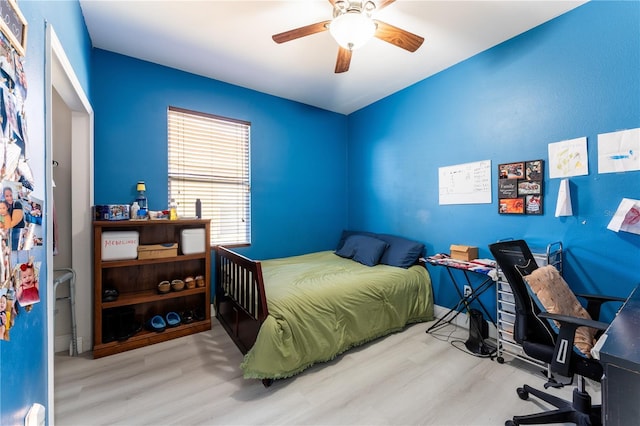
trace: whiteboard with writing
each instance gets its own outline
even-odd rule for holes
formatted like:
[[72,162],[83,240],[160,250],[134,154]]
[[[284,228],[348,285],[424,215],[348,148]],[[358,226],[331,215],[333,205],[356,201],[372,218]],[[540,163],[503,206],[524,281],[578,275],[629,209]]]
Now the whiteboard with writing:
[[439,205],[460,204],[490,204],[492,200],[491,175],[491,160],[481,161],[439,168]]

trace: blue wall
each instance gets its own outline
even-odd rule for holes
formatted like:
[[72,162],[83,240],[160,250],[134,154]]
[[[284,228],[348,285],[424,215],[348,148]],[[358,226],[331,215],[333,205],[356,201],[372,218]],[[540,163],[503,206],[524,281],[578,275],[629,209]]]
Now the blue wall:
[[[565,277],[576,289],[626,296],[639,281],[640,236],[623,232],[615,233],[605,228],[623,197],[640,199],[640,172],[597,174],[597,134],[640,127],[640,2],[591,2],[564,15],[359,111],[349,116],[349,227],[401,234],[425,242],[429,253],[448,252],[450,244],[478,245],[481,257],[490,257],[487,245],[501,238],[525,238],[532,246],[543,246],[552,241],[562,241],[566,250]],[[545,204],[543,216],[498,215],[496,188],[497,164],[544,158],[546,167],[548,143],[587,136],[589,156],[589,176],[571,177],[574,217],[554,218],[559,180],[545,177]],[[460,205],[438,205],[438,167],[491,159],[494,201],[490,204]],[[438,305],[453,306],[456,296],[443,269],[431,268]],[[490,309],[495,309],[495,292],[482,299]]]
[[101,50],[95,48],[93,56],[93,104],[95,115],[95,204],[130,203],[135,199],[135,183],[140,179],[146,181],[150,208],[156,210],[167,208],[167,107],[174,106],[251,122],[252,230],[252,246],[241,251],[255,258],[277,257],[333,248],[347,222],[347,180],[346,170],[347,117],[337,114],[235,86]]
[[[400,234],[425,242],[429,253],[446,252],[452,242],[479,246],[481,257],[489,257],[487,245],[501,238],[526,238],[533,247],[543,247],[550,241],[563,241],[566,250],[565,275],[578,290],[607,292],[624,296],[638,279],[632,267],[640,254],[638,236],[606,230],[606,225],[622,197],[640,198],[639,172],[597,175],[597,134],[640,126],[640,85],[636,72],[640,68],[638,31],[640,10],[637,2],[592,2],[357,112],[348,118],[260,93],[99,50],[94,51],[93,97],[96,114],[96,203],[129,203],[133,198],[135,181],[146,180],[152,209],[165,208],[167,197],[166,170],[166,107],[172,105],[252,121],[253,245],[242,252],[259,259],[332,248],[342,227]],[[547,144],[584,136],[588,137],[590,175],[571,178],[574,217],[554,218],[559,179],[545,179],[545,214],[541,216],[499,216],[494,189],[493,204],[439,206],[438,201],[438,167],[490,159],[494,173],[499,163],[547,158]],[[449,307],[457,300],[442,271],[432,269],[437,304]],[[496,306],[492,294],[483,299],[491,309]]]
[[[90,42],[78,1],[47,2],[43,1],[19,1],[18,5],[28,23],[27,50],[25,64],[28,87],[28,92],[25,104],[28,122],[28,152],[29,164],[34,174],[34,196],[45,201],[45,216],[50,214],[50,200],[45,200],[44,164],[45,118],[44,114],[45,94],[45,23],[52,24],[84,90],[88,93],[90,70],[89,66]],[[47,316],[46,309],[49,296],[45,285],[40,285],[41,302],[34,305],[30,313],[21,310],[10,333],[10,340],[0,342],[0,425],[23,424],[25,416],[32,403],[39,403],[48,407],[47,328]],[[46,257],[44,247],[29,252],[42,262],[39,280],[41,284],[47,282],[46,271]]]
[[[44,126],[44,43],[45,21],[53,24],[84,90],[91,96],[95,118],[96,203],[131,203],[136,180],[147,180],[152,208],[159,209],[166,204],[166,107],[172,105],[252,121],[253,245],[243,251],[251,257],[266,258],[332,248],[342,227],[394,233],[424,241],[430,253],[446,251],[451,243],[479,245],[481,257],[488,256],[487,244],[504,237],[524,237],[535,245],[562,239],[567,250],[565,274],[580,289],[626,295],[638,280],[637,267],[640,256],[640,236],[605,230],[607,222],[622,197],[640,198],[640,172],[597,175],[597,134],[640,126],[640,4],[636,2],[592,2],[347,117],[96,49],[90,62],[90,43],[78,3],[74,1],[19,1],[20,7],[29,24],[27,60],[29,137],[36,149],[30,161],[40,190],[44,191]],[[437,167],[489,159],[494,170],[499,163],[547,157],[547,143],[583,136],[588,137],[590,175],[572,178],[575,217],[555,218],[553,214],[559,181],[546,179],[544,216],[498,216],[496,199],[489,205],[438,206]],[[32,402],[47,403],[47,391],[45,291],[42,303],[15,323],[10,342],[0,342],[0,424],[19,424]],[[441,271],[432,269],[437,304],[451,306],[455,297]]]

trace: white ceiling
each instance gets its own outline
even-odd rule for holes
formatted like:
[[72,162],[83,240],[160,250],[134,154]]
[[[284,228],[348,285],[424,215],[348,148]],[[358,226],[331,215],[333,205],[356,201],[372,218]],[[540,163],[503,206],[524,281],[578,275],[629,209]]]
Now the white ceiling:
[[278,45],[270,38],[273,34],[332,18],[332,6],[328,0],[249,1],[189,0],[79,0],[94,47],[133,57],[344,114],[355,111],[564,13],[584,3],[578,0],[444,1],[399,0],[375,14],[375,18],[424,37],[426,41],[414,54],[375,38],[353,53],[350,70],[342,74],[334,74],[338,46],[327,31]]

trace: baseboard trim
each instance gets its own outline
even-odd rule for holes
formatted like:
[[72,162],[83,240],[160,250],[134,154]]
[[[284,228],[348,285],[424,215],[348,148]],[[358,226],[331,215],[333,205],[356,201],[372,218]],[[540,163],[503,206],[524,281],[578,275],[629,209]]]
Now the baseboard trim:
[[58,353],[59,352],[68,351],[71,341],[71,334],[67,334],[65,335],[61,335],[55,336],[54,348],[54,352]]
[[[54,353],[65,352],[69,352],[69,355],[72,356],[71,340],[72,342],[71,334],[55,336],[54,345]],[[84,353],[83,344],[83,339],[80,335],[77,339],[77,346],[78,354]]]

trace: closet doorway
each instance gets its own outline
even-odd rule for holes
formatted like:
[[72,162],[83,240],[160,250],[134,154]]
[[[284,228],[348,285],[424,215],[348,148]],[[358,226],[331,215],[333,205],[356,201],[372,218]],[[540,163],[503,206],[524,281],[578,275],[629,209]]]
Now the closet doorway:
[[[47,244],[47,318],[48,350],[48,418],[54,419],[54,352],[69,351],[71,335],[71,319],[69,301],[56,301],[53,286],[54,270],[58,268],[72,268],[75,272],[75,306],[78,350],[91,351],[92,339],[92,270],[91,207],[93,203],[93,110],[52,26],[48,24],[46,30],[45,73],[45,165]],[[54,203],[56,220],[58,254],[54,255]],[[68,295],[68,285],[60,285],[57,290],[58,297]]]

